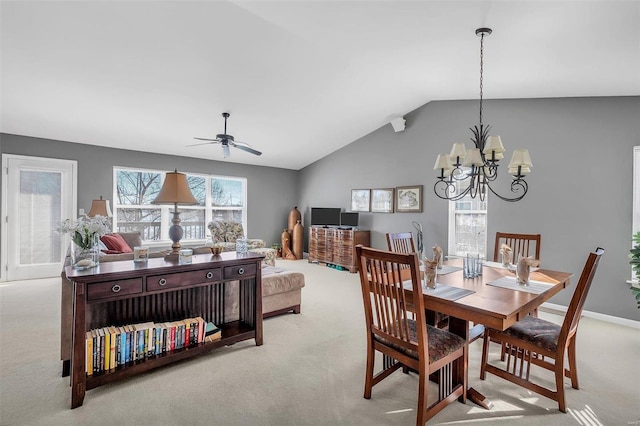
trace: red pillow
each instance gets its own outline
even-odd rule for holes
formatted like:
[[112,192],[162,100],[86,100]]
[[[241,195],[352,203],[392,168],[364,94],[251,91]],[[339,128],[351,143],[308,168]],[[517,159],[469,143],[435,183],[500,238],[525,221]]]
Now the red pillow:
[[101,241],[105,244],[110,254],[121,253],[130,253],[134,251],[131,248],[127,243],[122,236],[116,233],[105,235],[100,237]]

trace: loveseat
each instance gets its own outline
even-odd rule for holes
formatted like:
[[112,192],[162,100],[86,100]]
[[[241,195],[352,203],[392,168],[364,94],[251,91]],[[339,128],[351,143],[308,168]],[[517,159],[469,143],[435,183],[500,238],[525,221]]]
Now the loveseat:
[[[300,313],[301,297],[301,291],[305,284],[303,274],[268,265],[263,261],[262,275],[263,317],[265,318],[289,312]],[[60,352],[63,363],[63,376],[68,375],[70,366],[73,310],[73,283],[67,278],[64,268],[61,273],[61,341]],[[239,288],[238,281],[233,281],[226,284],[224,298],[231,301],[232,309],[225,313],[225,321],[231,321],[239,317],[238,295]],[[107,254],[100,257],[100,262],[125,261],[133,261],[133,253],[120,253],[118,254]],[[139,233],[119,233],[131,248],[141,244]],[[149,258],[162,257],[171,250],[157,250],[149,253]],[[211,254],[210,249],[206,247],[193,248],[195,254]],[[91,325],[92,319],[90,313],[87,313],[86,323]],[[101,315],[107,312],[100,313],[98,309],[94,309],[94,315]],[[65,267],[71,263],[68,257],[65,262]]]

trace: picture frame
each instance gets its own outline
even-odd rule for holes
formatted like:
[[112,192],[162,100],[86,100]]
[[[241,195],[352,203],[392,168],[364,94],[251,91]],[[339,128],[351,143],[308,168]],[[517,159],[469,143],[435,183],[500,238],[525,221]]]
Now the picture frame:
[[355,212],[370,212],[371,189],[351,189],[351,206],[350,211]]
[[414,185],[412,186],[408,186],[396,187],[395,192],[395,198],[396,212],[414,212],[418,213],[422,212],[422,195],[423,185]]
[[378,188],[374,189],[371,189],[371,212],[384,213],[394,213],[395,197],[394,199],[395,189],[393,188]]

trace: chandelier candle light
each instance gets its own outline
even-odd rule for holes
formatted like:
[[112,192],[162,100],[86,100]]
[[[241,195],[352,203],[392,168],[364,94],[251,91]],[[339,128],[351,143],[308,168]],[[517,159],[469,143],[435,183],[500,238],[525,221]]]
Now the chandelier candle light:
[[[498,176],[498,161],[504,158],[505,150],[499,135],[488,135],[491,126],[483,124],[483,49],[484,37],[492,33],[491,28],[478,28],[475,33],[481,38],[480,47],[480,104],[479,125],[469,129],[474,133],[471,139],[475,146],[467,150],[464,143],[454,143],[450,153],[438,155],[434,169],[441,171],[434,186],[434,191],[438,197],[453,201],[460,200],[468,195],[472,198],[479,196],[482,201],[486,198],[487,189],[496,196],[504,201],[513,202],[521,200],[526,194],[528,190],[528,184],[524,179],[525,175],[531,172],[532,164],[528,149],[518,149],[514,151],[508,167],[508,173],[513,176],[511,191],[517,194],[511,198],[498,194],[490,185]],[[467,179],[470,180],[467,187],[457,192],[457,184]]]

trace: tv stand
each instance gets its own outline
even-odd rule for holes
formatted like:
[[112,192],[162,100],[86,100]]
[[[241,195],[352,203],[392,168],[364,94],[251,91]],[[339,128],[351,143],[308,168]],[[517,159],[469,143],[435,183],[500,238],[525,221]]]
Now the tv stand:
[[309,253],[308,262],[324,263],[339,266],[347,269],[352,273],[358,272],[358,265],[357,258],[355,254],[355,246],[359,244],[366,246],[370,246],[370,231],[366,230],[360,230],[333,228],[329,228],[311,227],[309,233]]

